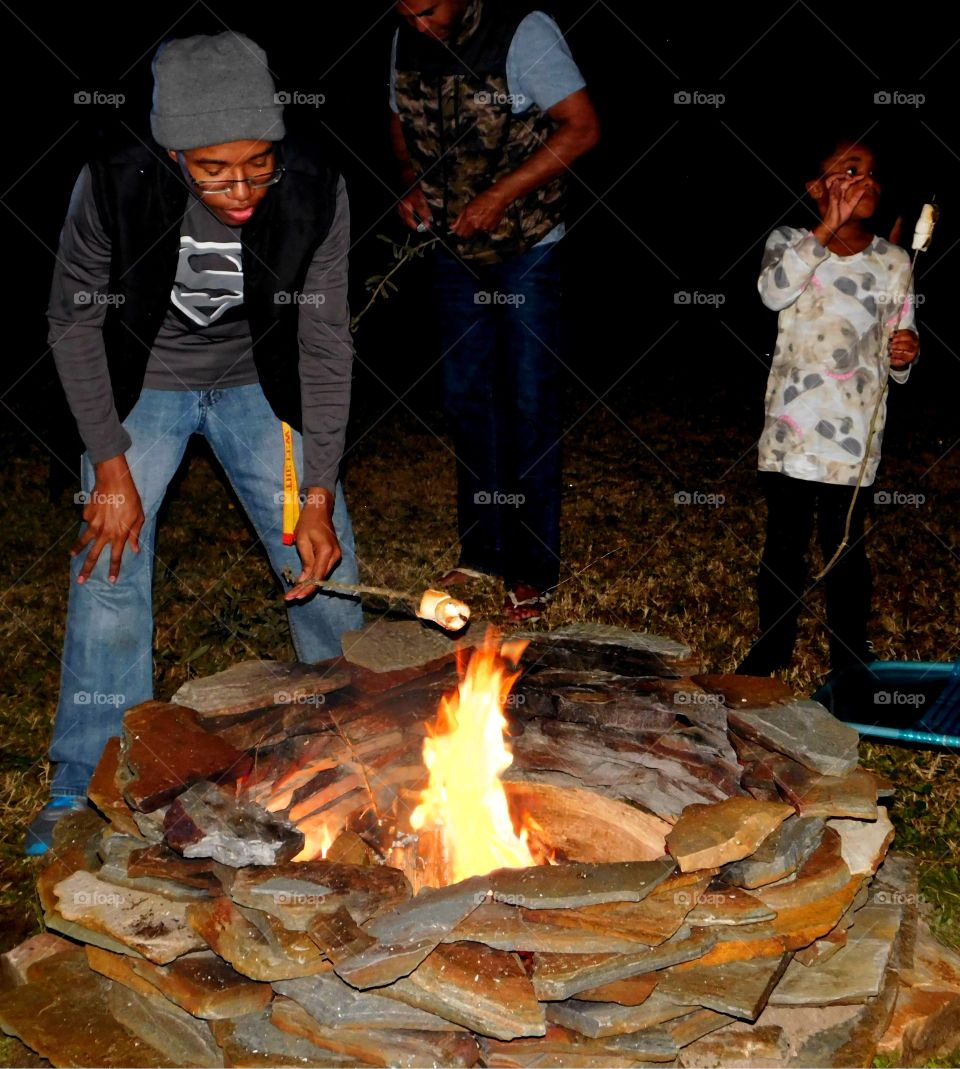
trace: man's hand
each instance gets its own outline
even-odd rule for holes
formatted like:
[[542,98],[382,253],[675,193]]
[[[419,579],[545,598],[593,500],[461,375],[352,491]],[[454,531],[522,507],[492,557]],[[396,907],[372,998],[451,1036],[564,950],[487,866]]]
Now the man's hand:
[[334,493],[321,487],[310,487],[305,490],[306,500],[294,533],[296,546],[302,562],[303,568],[295,586],[284,595],[286,601],[298,600],[307,597],[317,590],[316,580],[325,579],[342,557],[341,550],[333,526]]
[[914,331],[907,329],[897,330],[891,337],[890,346],[890,366],[892,370],[902,370],[915,360],[919,352],[919,337]]
[[420,187],[416,185],[398,201],[398,210],[404,224],[415,231],[422,223],[428,230],[432,225],[432,215],[430,207]]
[[491,186],[468,203],[451,225],[451,232],[463,238],[469,238],[478,232],[492,232],[497,228],[510,202],[496,186]]
[[82,513],[87,526],[71,550],[71,556],[78,556],[89,544],[90,548],[77,580],[81,585],[89,578],[104,547],[110,546],[109,582],[116,582],[119,576],[123,550],[127,544],[133,552],[139,552],[139,534],[145,521],[142,504],[124,454],[95,465],[95,485]]

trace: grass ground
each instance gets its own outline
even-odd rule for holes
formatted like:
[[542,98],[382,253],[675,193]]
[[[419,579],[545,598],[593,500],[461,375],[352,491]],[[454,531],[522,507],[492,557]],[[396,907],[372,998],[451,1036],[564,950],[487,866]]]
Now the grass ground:
[[[685,419],[678,438],[676,409],[621,392],[613,408],[571,399],[566,448],[562,583],[545,624],[553,626],[576,619],[612,623],[680,638],[698,649],[715,671],[731,671],[747,649],[755,626],[754,576],[761,544],[762,512],[755,483],[750,421],[714,402],[706,416]],[[79,519],[74,506],[46,499],[46,457],[39,447],[21,446],[0,473],[1,498],[12,505],[0,530],[0,745],[0,952],[18,943],[40,925],[32,886],[41,864],[19,855],[23,825],[45,798],[49,771],[44,759],[56,697],[67,588],[67,555]],[[158,547],[156,606],[157,696],[168,697],[186,678],[209,674],[248,656],[292,657],[276,584],[237,510],[216,483],[210,460],[199,450],[191,458],[169,501]],[[923,505],[877,506],[868,540],[876,585],[873,636],[881,659],[953,660],[960,655],[956,576],[960,456],[944,452],[923,419],[886,457],[878,488],[924,494]],[[398,406],[352,449],[347,484],[364,578],[379,585],[419,589],[456,560],[452,454],[405,406]],[[862,762],[887,774],[898,787],[892,810],[898,845],[919,859],[922,890],[943,939],[960,946],[960,884],[956,864],[960,835],[960,767],[955,754],[864,743]],[[821,598],[814,592],[788,679],[798,693],[810,693],[827,670]],[[469,593],[475,612],[497,616],[502,593],[482,584]],[[678,491],[717,495],[710,505],[677,504]]]

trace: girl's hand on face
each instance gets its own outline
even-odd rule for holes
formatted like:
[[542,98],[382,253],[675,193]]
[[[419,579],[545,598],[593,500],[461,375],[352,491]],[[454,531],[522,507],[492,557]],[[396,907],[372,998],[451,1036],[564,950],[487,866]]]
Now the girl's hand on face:
[[825,225],[834,232],[849,221],[860,201],[868,190],[869,175],[865,174],[851,176],[846,174],[827,175],[825,182],[828,198],[827,209],[823,220]]

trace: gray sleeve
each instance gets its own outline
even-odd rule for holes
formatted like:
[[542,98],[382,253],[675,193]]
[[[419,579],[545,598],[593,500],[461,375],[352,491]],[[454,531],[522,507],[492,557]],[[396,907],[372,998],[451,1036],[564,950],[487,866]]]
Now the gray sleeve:
[[392,40],[390,58],[389,83],[389,106],[393,113],[399,113],[396,88],[396,60],[397,46],[399,30],[394,33]]
[[300,373],[303,430],[304,469],[302,485],[334,489],[344,445],[350,403],[353,351],[348,302],[348,259],[350,228],[348,198],[342,176],[337,187],[335,216],[329,234],[316,251],[306,276],[299,314]]
[[80,435],[94,464],[125,452],[131,442],[118,417],[113,398],[103,337],[103,327],[107,306],[111,251],[109,239],[103,229],[94,198],[89,168],[85,166],[75,185],[62,232],[54,270],[48,309],[48,340],[70,409],[77,423]]
[[516,113],[523,113],[533,104],[546,111],[573,93],[584,88],[586,83],[556,22],[542,11],[533,11],[520,22],[509,47],[506,62],[508,91],[514,98],[512,110]]

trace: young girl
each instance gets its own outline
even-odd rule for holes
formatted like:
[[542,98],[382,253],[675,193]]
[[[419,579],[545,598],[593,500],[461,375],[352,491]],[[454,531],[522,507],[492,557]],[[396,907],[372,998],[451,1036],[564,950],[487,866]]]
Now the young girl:
[[[862,487],[869,487],[875,478],[886,411],[883,398],[866,460],[871,419],[888,377],[903,384],[920,349],[914,326],[909,254],[874,234],[870,225],[880,194],[873,151],[863,143],[841,140],[820,164],[818,177],[805,183],[821,220],[811,230],[778,227],[767,240],[758,286],[764,305],[779,312],[778,335],[766,392],[764,428],[759,443],[760,478],[768,508],[766,542],[757,582],[761,635],[737,671],[742,674],[768,675],[789,665],[793,653],[798,617],[807,580],[807,551],[815,520],[825,561],[831,559],[841,542],[851,498],[863,466]],[[866,631],[871,595],[871,578],[863,541],[864,504],[870,495],[861,490],[854,509],[848,547],[825,578],[831,669],[836,670],[871,659]]]

